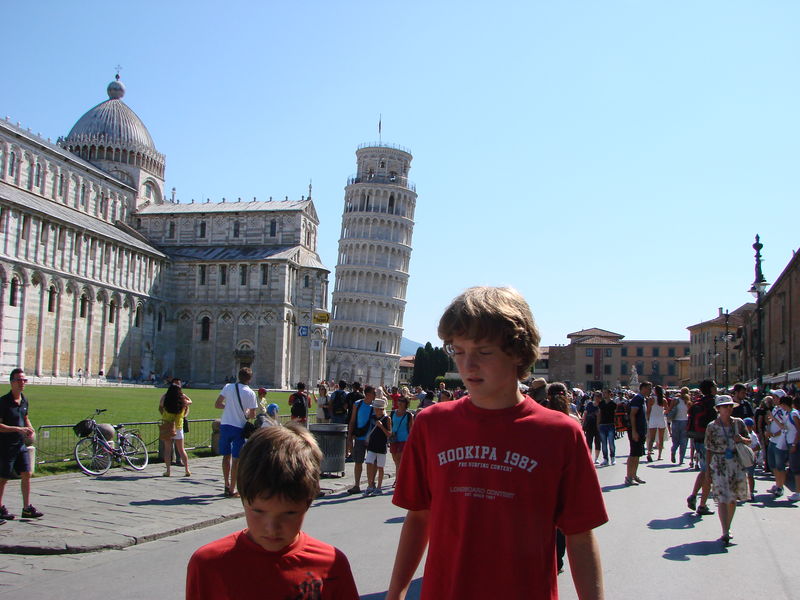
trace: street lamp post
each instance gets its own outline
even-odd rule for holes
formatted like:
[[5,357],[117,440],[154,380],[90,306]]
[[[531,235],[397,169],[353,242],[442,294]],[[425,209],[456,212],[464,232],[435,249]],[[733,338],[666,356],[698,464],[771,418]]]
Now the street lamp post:
[[763,367],[764,357],[763,346],[764,342],[763,337],[763,298],[764,292],[768,284],[763,274],[761,264],[762,260],[761,255],[761,250],[764,246],[760,242],[760,235],[755,235],[755,242],[752,246],[755,251],[755,279],[749,291],[756,299],[757,334],[756,337],[756,376],[757,380],[758,398],[763,397]]
[[730,338],[729,329],[729,313],[726,308],[725,315],[725,334],[724,338],[725,344],[724,376],[724,385],[727,390],[729,383],[729,342]]
[[714,368],[714,381],[718,381],[718,367],[717,369],[718,361],[718,357],[717,346],[718,336],[714,336],[713,341],[713,346]]

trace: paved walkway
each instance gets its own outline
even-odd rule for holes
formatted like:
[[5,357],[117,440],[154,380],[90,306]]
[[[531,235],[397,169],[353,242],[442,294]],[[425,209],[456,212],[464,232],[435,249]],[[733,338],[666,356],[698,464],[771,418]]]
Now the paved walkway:
[[[224,498],[222,494],[221,457],[191,459],[192,477],[183,477],[183,467],[173,467],[171,478],[162,477],[163,463],[151,464],[142,472],[114,468],[101,477],[90,477],[79,473],[33,478],[31,503],[45,514],[43,518],[32,520],[20,520],[21,502],[18,481],[8,481],[3,502],[17,518],[0,526],[0,553],[29,554],[69,554],[121,548],[204,527],[243,516],[242,504],[238,498]],[[321,482],[324,494],[339,492],[352,486],[353,463],[345,463],[346,476],[324,476]],[[388,459],[386,471],[391,483],[395,468]]]

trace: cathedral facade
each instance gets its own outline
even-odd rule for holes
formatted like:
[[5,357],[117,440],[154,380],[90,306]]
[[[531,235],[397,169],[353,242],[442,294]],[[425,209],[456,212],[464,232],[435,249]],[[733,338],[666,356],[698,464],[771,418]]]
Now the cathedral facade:
[[108,99],[89,110],[65,137],[53,143],[6,121],[0,121],[0,377],[18,365],[38,376],[71,377],[100,375],[115,379],[148,379],[151,373],[174,375],[197,384],[217,384],[236,374],[241,366],[251,366],[259,386],[288,387],[300,380],[316,381],[324,377],[327,351],[327,326],[314,323],[327,313],[328,273],[316,251],[319,220],[310,195],[297,200],[180,204],[164,194],[165,161],[139,117],[121,100],[126,90],[118,78],[107,87]]

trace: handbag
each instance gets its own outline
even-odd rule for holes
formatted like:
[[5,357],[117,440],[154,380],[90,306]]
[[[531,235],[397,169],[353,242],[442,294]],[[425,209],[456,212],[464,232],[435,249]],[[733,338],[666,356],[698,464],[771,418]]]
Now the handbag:
[[[246,420],[242,432],[242,437],[246,440],[256,431],[257,427],[252,421]],[[236,382],[235,387],[238,401],[240,405],[243,415],[245,414],[241,400],[238,384]]]
[[189,422],[188,418],[184,417],[183,422],[183,431],[184,433],[188,433],[190,431]]
[[749,444],[743,443],[736,443],[735,447],[740,464],[746,468],[752,467],[755,463],[755,454]]

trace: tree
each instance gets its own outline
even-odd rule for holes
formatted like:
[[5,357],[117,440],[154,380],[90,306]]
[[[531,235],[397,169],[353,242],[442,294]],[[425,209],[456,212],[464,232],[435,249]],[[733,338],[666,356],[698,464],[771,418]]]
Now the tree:
[[413,374],[411,380],[412,385],[418,385],[428,389],[433,389],[436,377],[442,376],[450,369],[450,360],[444,350],[438,347],[433,347],[429,341],[424,347],[418,348],[415,358],[415,362]]

